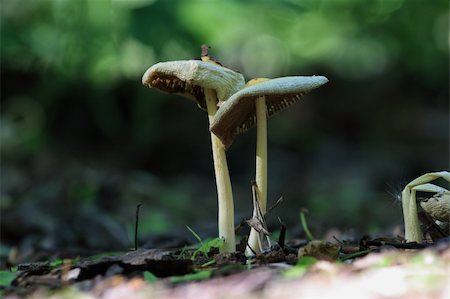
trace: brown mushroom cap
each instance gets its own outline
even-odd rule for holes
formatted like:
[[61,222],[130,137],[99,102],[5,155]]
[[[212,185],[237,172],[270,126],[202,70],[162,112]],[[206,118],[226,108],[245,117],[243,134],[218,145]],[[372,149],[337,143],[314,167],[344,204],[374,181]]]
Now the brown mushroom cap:
[[215,90],[219,101],[224,101],[244,86],[245,80],[241,74],[227,68],[211,62],[205,62],[197,60],[185,60],[181,61],[173,61],[157,63],[148,69],[144,74],[142,78],[142,83],[146,86],[158,89],[164,92],[182,95],[196,102],[199,107],[206,110],[206,106],[204,93],[204,89],[210,89]]
[[243,133],[254,126],[256,122],[256,113],[255,100],[261,96],[265,96],[267,108],[267,116],[269,117],[283,110],[296,102],[308,92],[319,87],[328,82],[328,78],[321,76],[294,76],[290,77],[284,77],[263,81],[246,87],[234,94],[226,101],[221,105],[216,114],[214,120],[210,126],[210,130],[219,138],[227,149],[233,142],[235,135]]

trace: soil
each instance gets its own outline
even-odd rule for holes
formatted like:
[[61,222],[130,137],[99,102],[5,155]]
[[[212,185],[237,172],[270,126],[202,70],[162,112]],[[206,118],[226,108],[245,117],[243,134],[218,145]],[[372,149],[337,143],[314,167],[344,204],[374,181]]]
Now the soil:
[[366,236],[357,242],[337,241],[333,243],[322,241],[291,240],[282,246],[276,243],[267,251],[252,257],[246,257],[243,252],[219,253],[217,248],[209,248],[207,252],[199,253],[196,247],[170,249],[141,249],[115,254],[107,253],[103,255],[86,258],[70,258],[43,262],[21,263],[13,269],[14,278],[9,285],[2,285],[3,295],[7,298],[210,298],[314,298],[322,297],[409,298],[448,298],[449,290],[448,284],[450,264],[450,239],[446,237],[421,244],[404,242],[400,237],[371,238]]

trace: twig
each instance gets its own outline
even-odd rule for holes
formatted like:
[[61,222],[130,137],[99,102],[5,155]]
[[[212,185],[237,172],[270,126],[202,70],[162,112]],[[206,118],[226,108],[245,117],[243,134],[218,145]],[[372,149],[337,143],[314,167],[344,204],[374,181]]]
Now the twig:
[[255,205],[257,208],[257,218],[258,220],[261,224],[263,229],[259,232],[259,236],[258,240],[260,247],[262,253],[263,249],[261,238],[261,234],[262,232],[264,237],[265,235],[268,244],[268,248],[270,248],[271,247],[270,234],[268,231],[266,223],[264,218],[267,213],[263,213],[261,209],[260,201],[258,195],[258,187],[256,183],[256,181],[252,181],[252,189],[254,200]]
[[264,216],[268,215],[270,212],[280,204],[283,202],[283,197],[281,196],[267,211]]
[[134,242],[135,246],[135,250],[139,249],[138,248],[138,231],[139,215],[140,207],[142,206],[142,202],[141,202],[137,205],[136,209],[135,226]]
[[339,244],[341,245],[345,243],[341,241],[337,238],[337,237],[333,235],[333,239]]
[[278,216],[278,221],[280,222],[281,226],[280,232],[278,240],[278,244],[282,250],[285,246],[285,238],[286,230],[286,226]]
[[257,218],[262,222],[260,223],[264,224],[264,215],[262,212],[259,199],[258,196],[258,187],[255,180],[251,182],[252,186],[253,200],[254,206],[256,210],[256,218]]

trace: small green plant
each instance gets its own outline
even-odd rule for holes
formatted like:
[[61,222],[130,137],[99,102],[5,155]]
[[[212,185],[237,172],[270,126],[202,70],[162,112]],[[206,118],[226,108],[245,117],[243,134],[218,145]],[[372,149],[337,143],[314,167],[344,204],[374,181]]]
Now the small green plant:
[[185,245],[182,249],[180,253],[177,258],[178,260],[185,259],[186,259],[186,252],[188,247]]
[[305,232],[306,235],[310,241],[316,240],[315,239],[314,237],[309,230],[308,226],[306,221],[305,212],[307,212],[307,210],[302,208],[300,212],[300,219],[302,227]]
[[224,244],[224,240],[220,238],[206,239],[208,240],[203,241],[197,233],[188,226],[186,225],[187,229],[191,232],[198,241],[200,246],[194,252],[192,256],[192,260],[195,260],[198,254],[202,254],[206,257],[208,257],[208,253],[213,249],[216,248],[220,250]]
[[0,287],[5,287],[10,286],[11,282],[16,278],[16,273],[13,273],[9,271],[0,271]]
[[303,276],[317,261],[317,259],[313,257],[308,256],[304,256],[299,259],[296,265],[292,268],[283,273],[284,278],[298,278]]
[[49,262],[51,263],[49,265],[51,269],[52,269],[62,266],[64,262],[62,259],[56,259]]
[[154,274],[149,271],[145,271],[143,272],[144,280],[150,283],[154,283],[159,280],[158,279]]
[[205,267],[211,266],[211,265],[215,264],[216,260],[215,262],[215,259],[213,259],[201,265],[200,267],[204,268]]
[[190,274],[187,274],[183,276],[175,276],[170,278],[170,282],[172,283],[187,282],[192,281],[196,281],[205,280],[211,277],[212,273],[212,271],[210,270],[203,270],[198,272]]

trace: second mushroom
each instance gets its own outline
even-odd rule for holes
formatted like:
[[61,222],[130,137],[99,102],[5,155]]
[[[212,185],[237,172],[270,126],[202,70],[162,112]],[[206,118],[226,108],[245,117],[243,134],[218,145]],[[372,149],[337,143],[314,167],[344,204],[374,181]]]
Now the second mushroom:
[[[273,79],[267,79],[263,78],[250,80],[243,89],[233,95],[226,101],[221,104],[210,127],[210,129],[222,142],[227,149],[232,143],[235,136],[244,132],[256,125],[257,131],[256,162],[256,172],[255,179],[257,187],[257,197],[262,214],[266,213],[267,201],[267,118],[288,107],[296,102],[308,92],[319,87],[328,82],[328,78],[321,76],[293,76]],[[259,240],[259,233],[252,228],[250,234],[246,251],[247,255],[252,255],[253,252],[258,253],[262,251]]]

